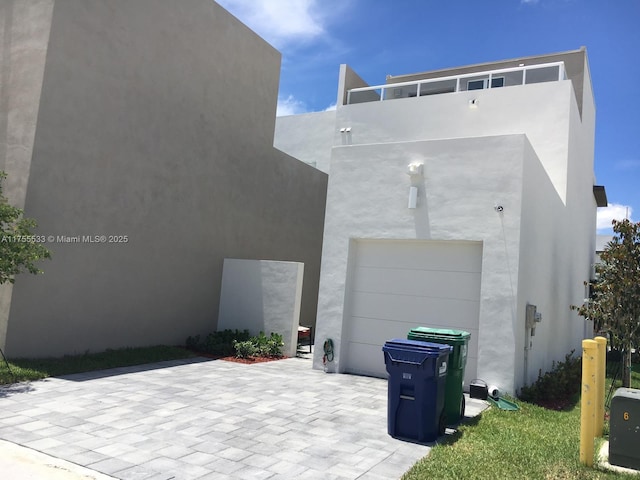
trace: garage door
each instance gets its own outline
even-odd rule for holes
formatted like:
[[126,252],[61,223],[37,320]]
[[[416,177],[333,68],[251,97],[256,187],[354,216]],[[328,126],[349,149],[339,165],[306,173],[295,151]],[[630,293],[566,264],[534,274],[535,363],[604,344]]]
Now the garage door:
[[409,329],[419,326],[460,329],[471,333],[465,379],[466,386],[476,377],[477,365],[479,312],[482,256],[482,242],[430,241],[356,240],[352,244],[345,307],[346,372],[381,377],[387,376],[381,349],[385,341],[392,338],[405,338]]

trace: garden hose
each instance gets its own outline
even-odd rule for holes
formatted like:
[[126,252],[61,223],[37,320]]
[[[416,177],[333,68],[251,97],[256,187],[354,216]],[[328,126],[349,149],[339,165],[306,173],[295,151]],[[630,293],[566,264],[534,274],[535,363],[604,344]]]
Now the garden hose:
[[323,349],[324,353],[323,358],[323,364],[326,364],[328,362],[332,362],[334,358],[333,341],[330,339],[326,339],[323,345]]

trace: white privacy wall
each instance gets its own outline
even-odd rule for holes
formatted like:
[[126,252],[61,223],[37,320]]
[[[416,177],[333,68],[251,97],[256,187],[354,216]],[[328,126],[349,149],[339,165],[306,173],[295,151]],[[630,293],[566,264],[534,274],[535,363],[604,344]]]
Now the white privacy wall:
[[299,324],[304,264],[296,262],[236,259],[224,259],[218,326],[218,330],[231,329],[248,329],[253,336],[262,331],[268,336],[273,332],[282,334],[284,338],[284,355],[295,356],[297,347],[297,328]]

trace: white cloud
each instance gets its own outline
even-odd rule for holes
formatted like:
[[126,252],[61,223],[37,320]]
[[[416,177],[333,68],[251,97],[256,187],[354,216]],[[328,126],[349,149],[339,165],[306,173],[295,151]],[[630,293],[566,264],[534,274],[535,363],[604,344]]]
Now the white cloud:
[[597,229],[600,230],[612,229],[612,220],[623,220],[627,218],[631,219],[632,211],[632,207],[618,204],[610,204],[606,207],[599,208],[597,212]]
[[307,112],[306,111],[305,104],[302,102],[294,98],[292,94],[285,98],[280,97],[278,98],[276,116],[282,116],[293,115]]
[[622,160],[615,163],[614,166],[617,170],[624,170],[626,171],[640,169],[640,159],[628,159],[626,160]]
[[318,0],[216,0],[227,10],[274,46],[280,48],[301,41],[312,39],[324,33],[323,19],[318,10]]
[[521,4],[537,4],[539,0],[521,0]]
[[324,111],[332,111],[336,110],[337,106],[338,105],[334,102],[324,109]]

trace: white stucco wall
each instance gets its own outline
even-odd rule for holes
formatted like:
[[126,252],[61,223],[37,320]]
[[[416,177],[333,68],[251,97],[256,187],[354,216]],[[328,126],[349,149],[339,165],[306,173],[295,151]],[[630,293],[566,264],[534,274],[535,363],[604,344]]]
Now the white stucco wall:
[[[590,333],[590,326],[568,308],[582,300],[593,260],[596,211],[593,189],[595,110],[585,51],[580,50],[569,54],[572,80],[338,106],[333,133],[332,150],[326,214],[317,329],[318,343],[330,336],[338,344],[335,369],[342,371],[340,342],[345,306],[345,277],[348,267],[350,239],[369,238],[461,239],[483,241],[483,256],[478,376],[510,392],[535,379],[539,370],[546,371]],[[536,329],[525,366],[525,311],[527,302],[537,305],[543,319]],[[410,162],[425,162],[425,178],[410,182],[405,172]],[[419,187],[418,209],[407,209],[408,185]],[[296,152],[300,159],[311,158],[320,144]],[[505,208],[502,215],[496,215],[493,206],[500,202]],[[317,352],[313,366],[320,367],[322,352]],[[287,120],[289,127],[295,124],[296,116]],[[313,128],[308,118],[304,128]],[[326,128],[319,121],[315,128]],[[468,102],[477,100],[473,109]]]
[[[566,199],[568,134],[570,103],[574,96],[571,81],[567,81],[555,82],[418,97],[350,105],[337,110],[334,145],[348,144],[353,145],[394,142],[526,133],[528,138],[562,199]],[[470,99],[477,99],[477,108],[469,108]],[[349,134],[341,133],[339,129],[351,127]]]
[[300,159],[325,173],[329,173],[329,165],[331,154],[331,148],[334,136],[333,132],[335,125],[336,113],[335,111],[317,112],[290,116],[276,117],[276,123],[274,141],[274,147],[296,158]]
[[[514,333],[516,326],[513,314],[519,258],[519,233],[525,136],[521,135],[504,136],[338,147],[334,149],[329,182],[316,337],[318,343],[332,337],[336,346],[335,367],[338,372],[343,370],[341,363],[344,353],[341,342],[344,327],[345,291],[350,238],[462,240],[483,241],[483,247],[478,376],[508,390],[513,387]],[[407,197],[411,179],[405,172],[409,161],[424,161],[424,177],[416,184],[419,189],[417,209],[407,209]],[[314,358],[314,367],[322,368],[322,352],[318,349]],[[505,207],[501,217],[494,208],[497,201]]]
[[[569,351],[573,342],[570,336],[570,311],[568,305],[571,288],[566,281],[567,271],[571,268],[570,259],[566,257],[564,242],[565,222],[570,221],[562,202],[530,144],[525,145],[525,156],[522,210],[519,274],[517,280],[519,294],[516,306],[516,315],[514,372],[516,388],[536,380],[540,369],[545,372],[550,366],[553,359],[557,359]],[[529,338],[525,326],[526,307],[527,303],[535,305],[543,320],[536,327],[534,336]]]
[[218,323],[218,330],[231,329],[248,330],[253,337],[262,331],[268,336],[273,332],[283,335],[285,344],[283,350],[286,356],[296,356],[298,328],[299,323],[304,264],[297,262],[287,262],[239,259],[224,259]]

